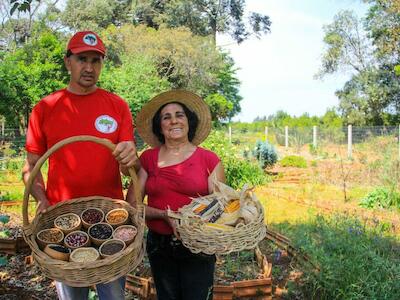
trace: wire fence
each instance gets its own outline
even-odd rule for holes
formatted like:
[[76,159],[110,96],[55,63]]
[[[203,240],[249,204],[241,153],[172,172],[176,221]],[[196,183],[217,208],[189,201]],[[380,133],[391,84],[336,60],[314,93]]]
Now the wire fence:
[[[265,140],[274,145],[282,147],[297,152],[306,146],[310,148],[319,149],[334,145],[340,146],[347,151],[347,156],[352,158],[353,152],[357,149],[361,151],[368,143],[372,145],[379,146],[379,139],[385,139],[385,143],[389,143],[398,148],[398,156],[400,159],[400,126],[380,126],[358,127],[350,125],[346,127],[336,127],[326,128],[314,126],[312,127],[271,127],[257,128],[253,130],[246,128],[237,128],[233,126],[228,128],[227,137],[233,144],[244,144],[250,147],[254,146],[257,140]],[[25,131],[17,128],[6,128],[2,127],[0,134],[0,161],[18,157],[22,157],[25,155],[24,146],[26,138]]]
[[360,151],[368,144],[378,146],[380,140],[384,139],[386,143],[398,148],[398,156],[400,159],[400,126],[380,126],[358,127],[350,125],[346,127],[336,127],[326,128],[314,126],[312,127],[266,127],[261,130],[258,128],[254,130],[250,130],[247,128],[242,128],[228,127],[227,138],[234,144],[253,143],[257,140],[264,140],[276,146],[279,146],[299,153],[301,149],[307,146],[311,149],[322,149],[326,147],[335,145],[346,150],[347,156],[351,158],[355,150]]

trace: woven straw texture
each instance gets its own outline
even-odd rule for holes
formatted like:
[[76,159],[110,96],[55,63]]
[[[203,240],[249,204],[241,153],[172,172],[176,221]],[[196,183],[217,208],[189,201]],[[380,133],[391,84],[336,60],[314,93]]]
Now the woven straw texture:
[[[45,160],[54,152],[58,149],[69,143],[80,141],[90,141],[104,145],[112,150],[116,146],[107,140],[89,136],[79,136],[66,139],[56,144],[46,152],[38,162],[32,172],[26,186],[23,205],[23,215],[24,223],[23,234],[26,241],[32,250],[32,254],[35,262],[46,276],[48,277],[75,287],[90,286],[95,284],[108,282],[125,275],[138,266],[142,260],[144,255],[144,246],[143,242],[144,228],[144,207],[139,200],[140,196],[136,193],[136,207],[130,206],[127,202],[99,196],[87,197],[73,199],[61,202],[51,207],[44,212],[37,214],[30,224],[28,216],[28,203],[31,186],[33,181]],[[63,214],[72,212],[80,215],[83,210],[90,207],[98,207],[106,213],[115,208],[125,208],[129,213],[129,218],[131,223],[136,226],[138,231],[133,242],[121,252],[109,257],[93,262],[85,263],[67,262],[50,258],[49,256],[40,249],[36,241],[36,235],[41,229],[53,227],[55,218]],[[129,170],[135,186],[137,184],[137,177],[133,170]]]
[[[241,251],[247,249],[252,249],[256,247],[260,241],[264,239],[266,235],[266,229],[264,221],[264,211],[262,206],[253,193],[246,190],[246,193],[242,192],[240,195],[232,195],[232,191],[228,197],[235,198],[243,198],[247,192],[251,194],[251,200],[257,209],[257,217],[247,224],[241,223],[237,225],[230,230],[225,231],[221,230],[215,230],[205,229],[204,223],[201,219],[190,214],[185,213],[186,207],[179,209],[183,213],[181,218],[177,225],[177,229],[182,239],[182,243],[194,253],[217,254],[228,254],[231,252]],[[226,202],[226,196],[221,198],[221,193],[215,193],[201,198],[209,197],[213,199],[220,198],[221,202]]]
[[151,99],[141,110],[137,115],[136,120],[137,129],[138,133],[143,140],[152,147],[161,146],[159,141],[152,131],[152,120],[156,112],[163,105],[172,102],[179,102],[185,105],[198,116],[198,124],[195,135],[192,141],[193,145],[198,145],[206,139],[211,129],[211,114],[208,106],[202,98],[196,94],[185,90],[171,90],[160,94]]

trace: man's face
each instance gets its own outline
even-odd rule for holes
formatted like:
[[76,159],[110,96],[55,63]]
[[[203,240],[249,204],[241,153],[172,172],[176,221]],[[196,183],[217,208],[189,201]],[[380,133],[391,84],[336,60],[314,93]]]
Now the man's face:
[[69,57],[65,57],[65,63],[66,67],[70,72],[70,85],[77,89],[81,89],[85,90],[95,86],[97,82],[101,72],[103,61],[103,57],[100,53],[93,51],[89,51],[87,52],[83,52],[78,54],[74,54]]

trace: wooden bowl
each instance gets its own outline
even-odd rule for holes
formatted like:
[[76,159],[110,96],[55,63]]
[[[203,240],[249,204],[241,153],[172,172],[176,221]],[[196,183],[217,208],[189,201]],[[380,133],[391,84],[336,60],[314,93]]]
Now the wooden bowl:
[[99,251],[101,257],[104,258],[111,256],[120,252],[124,250],[126,246],[125,242],[121,240],[117,239],[111,239],[106,241],[100,246]]
[[83,263],[90,262],[98,260],[100,256],[99,253],[96,248],[90,247],[82,247],[74,250],[72,252],[70,256],[70,261],[72,262],[76,262]]
[[69,261],[70,253],[71,253],[71,249],[58,244],[49,244],[44,248],[44,252],[51,257],[55,259],[66,261]]
[[124,241],[126,245],[127,246],[133,242],[137,233],[137,229],[135,226],[131,225],[122,225],[114,229],[113,236],[114,239],[118,239]]
[[115,228],[121,225],[128,223],[129,218],[129,214],[127,210],[123,208],[117,208],[111,210],[106,214],[105,221],[109,224]]
[[98,223],[103,222],[104,218],[104,213],[101,209],[93,207],[91,207],[82,211],[81,215],[82,224],[85,229],[87,229],[92,225]]
[[[99,246],[104,242],[112,238],[113,231],[113,227],[110,224],[102,222],[102,223],[93,224],[93,225],[89,227],[88,232],[89,235],[91,240],[94,245]],[[103,234],[102,236],[100,235],[99,237],[99,234]]]
[[79,216],[77,214],[73,213],[67,213],[57,217],[54,221],[54,226],[59,229],[62,230],[65,235],[66,235],[71,232],[74,231],[80,230],[81,226],[81,220]]
[[[73,231],[66,235],[64,239],[64,245],[69,248],[71,249],[75,249],[89,246],[91,241],[87,233],[82,231]],[[73,240],[75,240],[75,243],[73,243]]]
[[64,234],[60,229],[56,228],[50,228],[48,229],[44,229],[38,232],[36,236],[36,239],[41,250],[42,248],[42,250],[49,244],[62,244],[62,242],[64,238]]

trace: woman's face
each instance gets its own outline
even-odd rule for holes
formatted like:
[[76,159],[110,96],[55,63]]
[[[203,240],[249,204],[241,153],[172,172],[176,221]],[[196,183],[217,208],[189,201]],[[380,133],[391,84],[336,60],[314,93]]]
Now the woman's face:
[[166,105],[161,111],[160,115],[161,123],[161,132],[164,136],[165,140],[181,140],[188,139],[188,134],[189,130],[188,119],[181,105],[175,103],[171,103]]

